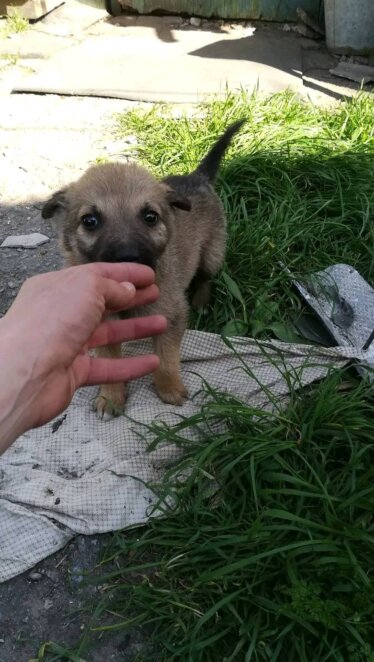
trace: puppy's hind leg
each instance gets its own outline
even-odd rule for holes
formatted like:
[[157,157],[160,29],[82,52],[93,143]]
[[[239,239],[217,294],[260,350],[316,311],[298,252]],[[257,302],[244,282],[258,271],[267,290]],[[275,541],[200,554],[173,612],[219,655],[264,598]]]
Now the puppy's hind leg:
[[224,259],[225,245],[225,232],[224,227],[218,227],[214,237],[205,248],[202,253],[200,264],[192,284],[193,291],[192,302],[192,306],[196,311],[206,305],[210,302],[211,294],[211,280],[217,273],[222,265]]
[[193,280],[192,285],[192,289],[193,293],[191,302],[194,309],[197,310],[201,309],[209,303],[211,298],[211,275],[207,272],[200,268],[199,268]]
[[156,391],[161,400],[167,403],[175,405],[182,405],[188,394],[187,390],[182,381],[181,377],[180,354],[181,343],[186,326],[187,311],[181,311],[169,324],[167,331],[163,334],[154,338],[154,349],[160,360],[160,367],[154,374],[154,383]]

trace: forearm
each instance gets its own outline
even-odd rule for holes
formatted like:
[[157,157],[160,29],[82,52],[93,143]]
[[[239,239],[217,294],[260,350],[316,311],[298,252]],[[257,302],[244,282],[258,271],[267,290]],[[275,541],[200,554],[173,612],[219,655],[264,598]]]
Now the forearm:
[[6,318],[1,318],[0,323],[0,455],[8,448],[14,440],[32,426],[32,400],[31,396],[33,383],[32,374],[32,362],[24,356],[25,349],[12,325],[7,324]]

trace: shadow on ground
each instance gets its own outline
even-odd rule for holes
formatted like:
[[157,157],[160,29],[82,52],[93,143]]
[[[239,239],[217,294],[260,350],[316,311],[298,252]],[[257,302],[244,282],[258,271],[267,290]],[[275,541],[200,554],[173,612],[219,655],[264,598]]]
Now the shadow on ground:
[[[345,98],[348,90],[360,90],[360,84],[334,76],[329,71],[337,65],[339,59],[327,51],[324,42],[315,43],[305,39],[297,41],[289,40],[288,36],[273,30],[256,30],[253,35],[229,41],[225,40],[218,41],[190,52],[189,55],[210,59],[242,60],[263,65],[303,79],[304,87],[327,95],[337,100]],[[302,65],[299,70],[292,66],[292,62],[297,60],[296,52],[294,58],[290,57],[290,49],[301,49],[301,59]],[[332,89],[326,84],[333,85],[337,90]],[[371,91],[370,87],[366,86],[366,91]],[[339,88],[343,89],[339,92]]]

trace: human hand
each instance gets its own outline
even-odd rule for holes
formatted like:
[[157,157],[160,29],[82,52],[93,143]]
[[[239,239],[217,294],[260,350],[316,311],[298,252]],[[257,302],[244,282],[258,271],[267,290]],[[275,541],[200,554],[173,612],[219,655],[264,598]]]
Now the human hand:
[[[91,384],[126,381],[140,377],[157,369],[159,362],[156,355],[117,359],[94,358],[88,353],[91,348],[162,333],[166,328],[166,318],[158,316],[118,321],[104,319],[108,314],[153,302],[158,298],[158,289],[154,282],[154,272],[146,266],[124,263],[92,263],[34,277],[26,281],[5,317],[0,320],[0,349],[2,365],[0,380],[0,432],[6,438],[7,434],[14,438],[27,429],[44,424],[64,410],[69,404],[76,389]],[[3,394],[6,388],[5,403]]]

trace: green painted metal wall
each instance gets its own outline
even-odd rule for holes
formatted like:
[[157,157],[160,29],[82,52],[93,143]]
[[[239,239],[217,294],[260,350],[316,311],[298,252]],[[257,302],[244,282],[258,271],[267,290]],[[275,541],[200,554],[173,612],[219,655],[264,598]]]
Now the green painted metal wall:
[[137,11],[142,14],[146,14],[156,11],[162,11],[172,14],[184,13],[195,16],[245,19],[258,19],[274,21],[296,20],[296,8],[301,7],[318,19],[323,0],[121,0],[121,4]]

